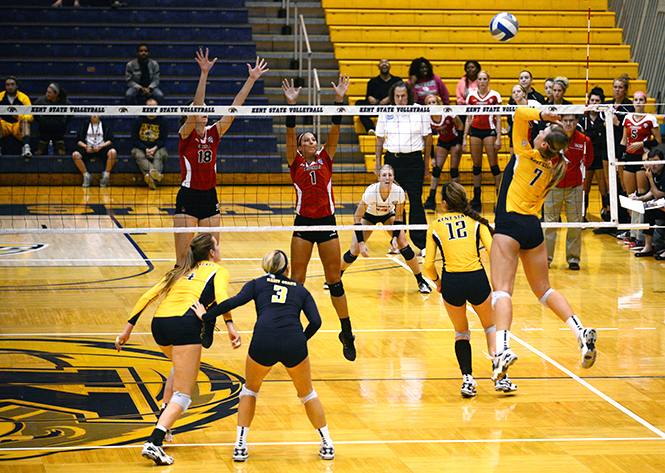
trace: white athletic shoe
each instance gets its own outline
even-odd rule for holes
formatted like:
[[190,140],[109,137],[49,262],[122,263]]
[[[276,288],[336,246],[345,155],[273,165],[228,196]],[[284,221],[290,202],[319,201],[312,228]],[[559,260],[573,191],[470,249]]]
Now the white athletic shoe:
[[425,282],[422,282],[418,284],[418,286],[419,292],[423,294],[429,294],[433,291],[432,290],[429,284]]
[[324,290],[328,290],[330,289],[328,283],[326,282],[323,283],[323,288]]
[[319,455],[321,459],[326,460],[333,460],[335,456],[335,454],[333,446],[329,446],[321,445],[321,447],[319,451]]
[[463,381],[462,387],[461,390],[461,395],[466,398],[476,397],[477,393],[477,389],[476,388],[477,384],[475,380],[471,379],[471,382]]
[[150,174],[145,174],[144,179],[148,186],[151,190],[155,190],[156,189],[156,185],[154,180],[151,176]]
[[100,185],[100,187],[104,188],[107,187],[110,181],[110,173],[104,171],[101,176]]
[[174,459],[165,453],[161,446],[157,446],[150,442],[146,442],[142,450],[142,456],[149,459],[153,460],[157,465],[169,465],[174,463]]
[[517,357],[511,349],[507,349],[499,355],[495,355],[493,362],[493,373],[491,379],[496,382],[496,381],[504,378],[508,369],[517,359]]
[[22,150],[22,156],[25,157],[31,157],[32,155],[32,153],[31,148],[29,144],[24,144]]
[[517,391],[517,386],[513,383],[511,381],[506,375],[503,379],[498,379],[495,383],[495,391],[500,391],[506,393]]
[[83,177],[83,182],[82,187],[90,187],[90,186],[92,182],[92,176],[87,172],[86,172]]
[[150,178],[151,176],[153,180],[159,182],[162,180],[163,176],[159,171],[153,168],[149,171]]
[[236,462],[243,462],[247,460],[248,456],[248,452],[247,447],[241,447],[235,446],[233,452],[233,460]]
[[597,339],[597,333],[595,329],[591,328],[584,328],[578,339],[579,347],[581,351],[581,363],[583,368],[590,368],[596,362],[597,352],[595,347],[595,343]]

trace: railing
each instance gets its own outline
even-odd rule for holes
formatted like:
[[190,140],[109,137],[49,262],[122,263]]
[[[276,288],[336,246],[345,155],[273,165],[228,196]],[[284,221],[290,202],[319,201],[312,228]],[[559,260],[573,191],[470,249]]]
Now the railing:
[[[299,15],[299,21],[296,25],[294,60],[298,62],[299,74],[300,81],[302,84],[303,72],[303,42],[306,47],[307,61],[307,89],[308,105],[312,105],[313,100],[312,93],[312,52],[303,15]],[[297,12],[297,5],[296,3],[295,11]]]
[[[313,70],[313,74],[315,90],[314,102],[313,105],[316,106],[321,106],[321,90],[320,83],[317,70],[315,67]],[[313,127],[314,125],[314,132],[318,138],[322,135],[320,133],[321,129],[321,117],[318,113],[315,117]]]
[[608,9],[616,14],[617,27],[623,28],[623,38],[625,43],[631,46],[631,61],[639,63],[639,79],[647,81],[647,93],[650,97],[655,98],[657,104],[656,113],[661,114],[665,112],[665,106],[662,105],[665,100],[665,75],[663,71],[665,67],[665,2],[657,0],[608,0]]

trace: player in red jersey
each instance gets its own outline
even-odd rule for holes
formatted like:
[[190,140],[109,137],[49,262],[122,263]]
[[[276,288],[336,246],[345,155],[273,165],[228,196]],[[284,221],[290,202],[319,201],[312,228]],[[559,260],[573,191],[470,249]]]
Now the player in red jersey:
[[[498,193],[501,180],[501,173],[498,163],[498,152],[501,147],[501,115],[475,113],[472,120],[466,120],[465,124],[464,135],[462,139],[462,151],[467,153],[467,136],[469,136],[469,143],[470,151],[473,162],[473,174],[474,196],[470,202],[473,208],[478,212],[482,211],[481,196],[482,152],[484,147],[490,165],[490,169],[495,179],[496,188]],[[501,105],[502,99],[499,93],[489,88],[490,77],[487,71],[481,71],[478,75],[478,89],[470,92],[467,102],[468,106],[480,106]]]
[[[221,220],[216,190],[216,158],[218,145],[221,137],[233,123],[234,116],[225,116],[211,125],[207,126],[208,116],[191,116],[181,117],[181,127],[179,131],[179,149],[182,183],[176,199],[176,208],[174,218],[174,227],[215,227],[220,225]],[[202,70],[195,96],[192,105],[204,105],[207,77],[217,58],[209,60],[207,47],[205,53],[200,49],[196,54],[196,60]],[[257,57],[255,66],[248,65],[249,77],[233,101],[233,106],[239,106],[243,104],[254,84],[268,69],[265,61]],[[181,267],[193,233],[174,233],[176,253],[176,265]],[[219,233],[213,233],[214,238],[219,239]]]
[[[321,149],[317,149],[318,145],[317,138],[312,132],[305,132],[296,137],[295,130],[296,120],[294,114],[286,117],[287,137],[286,154],[291,176],[296,192],[296,211],[295,226],[336,225],[334,198],[332,187],[332,164],[338,142],[341,120],[341,116],[332,116],[332,124],[326,142]],[[304,229],[293,232],[291,244],[292,279],[304,285],[314,243],[316,243],[325,274],[325,279],[330,291],[331,301],[340,319],[342,330],[338,337],[344,346],[343,354],[350,361],[355,361],[356,354],[346,298],[341,280],[341,252],[338,236],[336,230],[322,231],[308,231]],[[292,81],[284,79],[282,85],[283,91],[289,105],[296,105],[301,87],[295,88]],[[349,77],[340,75],[338,85],[332,84],[336,96],[335,105],[341,105],[349,85]]]

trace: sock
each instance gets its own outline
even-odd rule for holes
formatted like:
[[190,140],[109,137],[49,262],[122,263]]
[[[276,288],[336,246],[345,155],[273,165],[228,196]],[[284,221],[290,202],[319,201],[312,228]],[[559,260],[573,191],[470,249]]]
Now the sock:
[[580,335],[584,328],[584,327],[576,316],[577,315],[573,315],[567,319],[566,323],[573,332],[578,339]]
[[249,429],[249,427],[247,427],[237,426],[237,437],[236,441],[235,446],[239,448],[246,447],[247,443],[246,444],[246,439]]
[[496,355],[498,356],[506,350],[510,348],[509,346],[510,332],[509,330],[496,330]]
[[342,330],[342,332],[346,332],[351,333],[352,331],[350,319],[350,316],[346,318],[340,319],[341,326]]
[[328,427],[327,425],[319,429],[316,429],[320,436],[321,436],[323,445],[324,446],[332,447],[333,446],[333,442],[331,438],[329,432]]
[[162,446],[165,434],[166,434],[166,428],[162,426],[157,425],[148,439],[148,441],[152,443],[156,446]]
[[426,283],[422,275],[422,273],[419,273],[414,275],[417,280],[418,284],[422,283]]
[[472,351],[471,346],[469,340],[462,339],[455,342],[455,350],[457,358],[462,374],[466,376],[472,374]]

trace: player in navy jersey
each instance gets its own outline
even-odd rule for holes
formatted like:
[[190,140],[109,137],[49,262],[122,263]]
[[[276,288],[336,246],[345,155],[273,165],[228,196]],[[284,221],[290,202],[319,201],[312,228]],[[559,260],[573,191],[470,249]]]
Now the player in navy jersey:
[[[296,216],[294,225],[303,227],[323,225],[336,226],[334,197],[332,187],[332,164],[338,143],[341,120],[341,116],[333,116],[326,143],[319,149],[316,135],[311,132],[305,132],[296,137],[295,131],[296,119],[294,115],[286,116],[287,139],[286,155],[296,193]],[[305,283],[307,268],[316,242],[325,275],[325,280],[330,290],[331,301],[339,317],[342,329],[339,338],[343,345],[344,356],[350,361],[355,361],[356,353],[346,297],[341,279],[341,252],[338,236],[336,230],[320,231],[309,231],[304,228],[293,233],[291,244],[292,271],[293,279],[301,284]],[[342,105],[349,83],[349,77],[340,75],[338,84],[332,84],[336,97],[334,105]],[[295,88],[292,81],[283,79],[282,88],[289,105],[296,105],[301,87]]]
[[[282,362],[292,380],[310,421],[321,437],[322,443],[319,454],[322,459],[334,460],[334,448],[329,434],[323,407],[312,385],[310,363],[308,355],[307,342],[321,326],[321,319],[313,297],[303,285],[289,278],[289,264],[285,253],[280,250],[270,251],[263,259],[262,267],[267,274],[246,283],[237,295],[219,304],[208,311],[197,301],[192,307],[203,321],[214,321],[220,315],[254,300],[257,314],[257,318],[246,361],[246,381],[241,390],[238,412],[237,438],[233,453],[234,461],[245,461],[247,457],[247,434],[254,416],[258,394],[264,378],[275,364]],[[299,318],[302,310],[309,322],[304,332]]]

